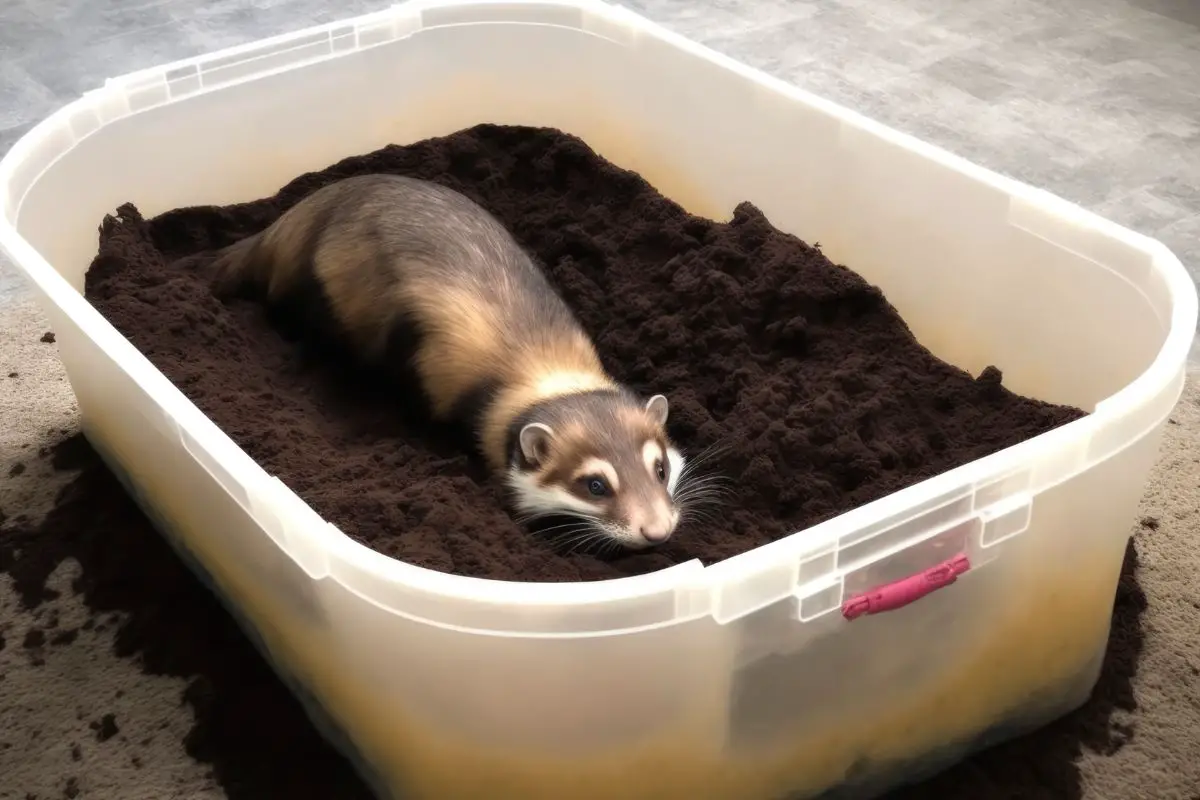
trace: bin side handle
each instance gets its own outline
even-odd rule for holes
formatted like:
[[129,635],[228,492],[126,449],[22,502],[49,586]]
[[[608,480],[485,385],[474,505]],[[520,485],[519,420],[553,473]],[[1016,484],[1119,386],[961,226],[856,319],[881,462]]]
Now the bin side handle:
[[842,606],[843,618],[853,620],[859,617],[899,609],[937,590],[953,584],[959,576],[971,569],[970,561],[966,554],[959,554],[939,564],[913,575],[854,596],[845,601]]

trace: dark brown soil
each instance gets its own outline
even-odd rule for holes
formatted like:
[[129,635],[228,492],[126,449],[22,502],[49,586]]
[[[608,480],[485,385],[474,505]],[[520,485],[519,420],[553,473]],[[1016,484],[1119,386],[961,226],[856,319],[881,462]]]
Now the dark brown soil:
[[[429,568],[472,576],[535,581],[593,580],[645,573],[693,558],[712,564],[1078,418],[1084,412],[1015,396],[1000,386],[1000,371],[990,367],[978,379],[939,360],[919,344],[880,291],[804,242],[776,230],[753,205],[742,203],[728,224],[691,216],[636,175],[602,159],[578,139],[553,130],[486,125],[404,147],[391,146],[294,179],[274,197],[232,207],[188,207],[145,221],[130,204],[101,225],[99,253],[86,277],[86,297],[244,450],[346,533],[386,554]],[[690,452],[720,447],[710,467],[732,480],[737,494],[713,524],[691,525],[654,552],[605,558],[561,549],[518,528],[502,509],[502,494],[455,441],[430,435],[426,422],[376,376],[347,371],[341,359],[313,358],[269,323],[263,307],[250,301],[218,302],[206,281],[211,251],[261,229],[312,190],[349,175],[392,172],[438,181],[470,196],[494,213],[540,261],[596,342],[608,369],[639,392],[663,392],[670,397],[672,434]]]
[[[116,653],[121,657],[134,658],[147,673],[188,678],[184,699],[195,714],[196,725],[184,742],[187,752],[198,761],[213,764],[214,776],[231,800],[331,800],[366,800],[371,797],[351,767],[316,733],[302,710],[206,587],[196,580],[156,531],[82,436],[76,434],[48,453],[56,470],[79,473],[61,493],[48,517],[37,526],[17,517],[0,530],[0,573],[9,575],[22,607],[32,610],[58,596],[45,584],[64,560],[77,560],[82,572],[72,586],[93,613],[82,628],[103,628],[117,611]],[[76,646],[70,630],[51,636],[35,628],[20,642],[27,648]],[[97,742],[116,736],[122,723],[110,713],[90,723]],[[113,757],[154,758],[153,751],[130,744],[113,752]],[[124,731],[141,739],[153,731]]]

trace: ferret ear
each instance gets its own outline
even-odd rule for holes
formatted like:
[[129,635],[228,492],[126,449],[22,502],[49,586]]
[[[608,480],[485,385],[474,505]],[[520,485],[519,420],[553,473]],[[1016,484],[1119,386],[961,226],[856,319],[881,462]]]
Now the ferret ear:
[[661,393],[650,398],[647,402],[645,408],[651,417],[655,424],[661,427],[665,425],[668,417],[669,406],[667,398]]
[[519,444],[524,458],[532,464],[538,464],[546,458],[554,435],[553,430],[548,426],[542,423],[529,423],[522,428],[519,435]]

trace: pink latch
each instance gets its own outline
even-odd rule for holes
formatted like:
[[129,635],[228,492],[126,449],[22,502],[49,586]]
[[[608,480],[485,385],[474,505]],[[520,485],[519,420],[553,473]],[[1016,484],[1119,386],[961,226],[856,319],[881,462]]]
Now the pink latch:
[[969,559],[963,553],[919,573],[855,596],[845,601],[842,607],[843,616],[849,621],[861,616],[894,610],[907,605],[934,591],[945,587],[955,582],[957,577],[970,569]]

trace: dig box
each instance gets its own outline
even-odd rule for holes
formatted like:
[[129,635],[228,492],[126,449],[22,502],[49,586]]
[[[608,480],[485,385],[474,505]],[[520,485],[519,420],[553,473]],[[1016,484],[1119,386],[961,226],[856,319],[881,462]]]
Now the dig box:
[[[382,797],[675,798],[869,797],[1069,711],[1085,701],[1098,675],[1123,550],[1165,420],[1178,398],[1198,312],[1195,287],[1168,249],[1043,192],[998,176],[700,47],[621,8],[593,0],[416,0],[384,11],[113,79],[38,124],[0,163],[0,244],[36,287],[52,323],[88,436],[169,539],[224,600],[330,735],[356,760]],[[643,577],[584,584],[510,584],[435,573],[389,559],[346,538],[246,455],[98,314],[80,294],[101,217],[132,197],[147,216],[183,205],[232,203],[269,195],[295,175],[380,146],[445,134],[481,122],[552,126],[580,136],[609,160],[636,171],[694,213],[724,219],[742,199],[881,288],[927,348],[973,374],[996,363],[1013,391],[1091,411],[1088,417],[707,569],[695,561]],[[911,577],[914,564],[958,573],[956,582],[888,613],[860,615],[862,592]]]

